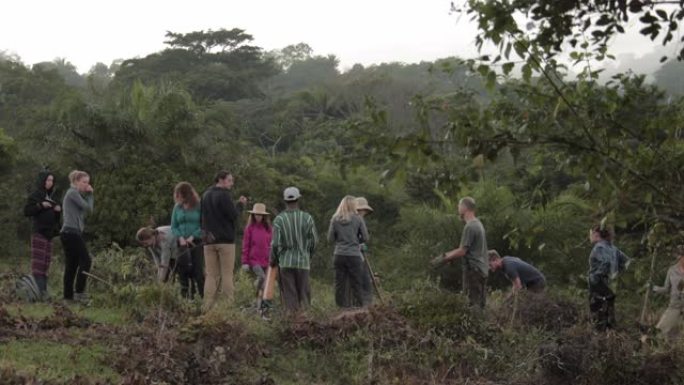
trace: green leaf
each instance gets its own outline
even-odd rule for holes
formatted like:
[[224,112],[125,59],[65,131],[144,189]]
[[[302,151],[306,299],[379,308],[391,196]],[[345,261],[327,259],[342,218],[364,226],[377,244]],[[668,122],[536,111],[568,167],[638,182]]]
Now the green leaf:
[[510,74],[510,73],[514,67],[515,64],[512,62],[507,62],[502,65],[502,69],[504,74],[506,75]]
[[488,89],[488,90],[493,91],[496,85],[496,74],[494,71],[490,71],[487,75],[486,86]]
[[667,12],[661,9],[658,9],[655,11],[658,16],[662,19],[666,21],[669,19],[668,16]]
[[599,26],[604,26],[609,24],[613,21],[609,14],[602,14],[600,18],[596,21],[596,25]]
[[531,78],[532,73],[532,69],[529,63],[529,62],[525,64],[524,64],[521,70],[522,72],[523,80],[527,82],[529,82]]

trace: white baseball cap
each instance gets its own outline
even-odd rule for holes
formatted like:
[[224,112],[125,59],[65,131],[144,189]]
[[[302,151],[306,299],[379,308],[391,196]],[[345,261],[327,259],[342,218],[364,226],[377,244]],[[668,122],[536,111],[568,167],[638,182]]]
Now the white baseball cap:
[[283,199],[287,202],[297,201],[301,196],[299,189],[296,187],[289,187],[284,190],[283,195]]

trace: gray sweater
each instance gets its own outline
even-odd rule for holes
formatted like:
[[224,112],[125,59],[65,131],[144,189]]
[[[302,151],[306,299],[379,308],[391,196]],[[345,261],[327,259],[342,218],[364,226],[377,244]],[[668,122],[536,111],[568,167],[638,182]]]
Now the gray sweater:
[[85,196],[81,195],[75,187],[70,187],[67,191],[64,197],[62,206],[64,222],[63,220],[62,232],[66,229],[75,230],[79,232],[82,232],[84,228],[84,219],[87,211],[92,211],[93,209],[94,201],[93,194],[89,193]]
[[161,236],[161,241],[156,243],[155,247],[149,247],[148,249],[157,264],[165,267],[169,267],[170,260],[174,260],[178,257],[179,249],[177,242],[177,239],[173,234],[171,230],[171,226],[161,226],[156,229]]
[[358,215],[353,215],[349,221],[345,221],[334,219],[331,220],[327,237],[329,241],[335,243],[334,255],[349,256],[362,256],[361,251],[360,244],[367,242],[369,238],[369,235],[364,220]]

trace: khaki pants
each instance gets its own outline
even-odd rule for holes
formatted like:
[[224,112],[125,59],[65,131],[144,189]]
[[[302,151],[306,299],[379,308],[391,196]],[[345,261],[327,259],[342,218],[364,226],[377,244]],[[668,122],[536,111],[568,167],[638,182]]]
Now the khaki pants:
[[234,288],[233,275],[235,260],[235,244],[213,244],[204,246],[204,254],[206,274],[204,289],[204,304],[207,309],[213,306],[217,300],[219,295],[219,286],[221,290],[221,294],[226,301],[230,303],[233,301],[234,293]]
[[682,312],[684,310],[680,309],[672,308],[668,307],[663,314],[660,319],[656,326],[661,332],[666,340],[670,342],[674,342],[679,336],[681,328]]
[[469,269],[464,264],[463,268],[462,277],[463,293],[468,296],[470,306],[476,306],[481,309],[485,309],[486,299],[486,282],[487,278],[482,275],[479,271]]

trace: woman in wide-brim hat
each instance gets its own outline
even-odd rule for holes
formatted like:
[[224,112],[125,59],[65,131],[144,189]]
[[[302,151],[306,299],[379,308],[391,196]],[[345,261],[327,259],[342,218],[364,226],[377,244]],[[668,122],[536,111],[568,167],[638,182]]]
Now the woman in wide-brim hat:
[[270,215],[266,209],[265,203],[255,203],[252,210],[248,211],[250,213],[244,233],[242,245],[242,270],[247,272],[252,271],[257,277],[255,284],[258,292],[262,291],[265,278],[265,270],[268,268],[272,235]]
[[[373,302],[372,276],[367,263],[364,263],[363,267],[362,284],[362,289],[366,297],[369,305]],[[355,199],[356,211],[365,222],[365,217],[369,215],[374,211],[365,197],[357,197]],[[360,245],[364,259],[369,257],[369,250],[367,242],[365,242]],[[359,305],[354,303],[352,300],[352,305]]]
[[357,212],[363,217],[364,217],[369,214],[373,213],[373,209],[369,204],[366,198],[362,197],[357,197],[356,199],[355,197],[356,208]]

